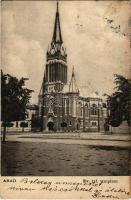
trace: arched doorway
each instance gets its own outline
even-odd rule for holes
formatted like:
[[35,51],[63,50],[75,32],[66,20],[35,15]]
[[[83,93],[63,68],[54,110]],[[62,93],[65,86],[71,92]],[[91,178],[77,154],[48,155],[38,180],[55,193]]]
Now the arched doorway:
[[48,121],[47,127],[48,125],[48,130],[54,130],[54,124],[51,120],[49,123]]

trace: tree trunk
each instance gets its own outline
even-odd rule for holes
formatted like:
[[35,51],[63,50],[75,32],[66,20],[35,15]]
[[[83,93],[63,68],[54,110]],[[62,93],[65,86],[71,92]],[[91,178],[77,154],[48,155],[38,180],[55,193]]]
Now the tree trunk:
[[3,137],[2,141],[5,142],[6,136],[6,122],[4,122],[4,126]]
[[24,126],[22,129],[22,132],[24,132]]

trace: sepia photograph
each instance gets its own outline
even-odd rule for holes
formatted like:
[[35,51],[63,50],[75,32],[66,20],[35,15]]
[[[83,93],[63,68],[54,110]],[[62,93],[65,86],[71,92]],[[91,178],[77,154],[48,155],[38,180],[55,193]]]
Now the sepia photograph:
[[2,59],[1,82],[1,175],[4,176],[130,176],[130,154],[131,102],[131,70],[130,33],[131,29],[130,6],[129,1],[64,1],[65,0],[31,1],[26,0],[20,1],[10,1],[4,0],[2,4]]

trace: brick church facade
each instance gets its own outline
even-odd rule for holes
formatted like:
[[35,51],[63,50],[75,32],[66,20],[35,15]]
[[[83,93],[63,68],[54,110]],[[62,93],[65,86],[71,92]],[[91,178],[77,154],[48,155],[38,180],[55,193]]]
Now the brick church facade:
[[75,75],[74,69],[72,70],[72,74],[69,83],[67,81],[68,74],[67,55],[66,50],[63,44],[62,36],[61,32],[59,10],[57,1],[57,7],[53,35],[51,44],[47,51],[46,58],[46,63],[43,81],[41,89],[39,96],[39,117],[41,117],[43,122],[43,130],[48,131],[75,131],[94,132],[94,131],[98,132],[103,130],[104,119],[106,114],[106,110],[103,106],[103,102],[101,98],[97,95],[89,96],[82,96],[80,90],[77,85]]

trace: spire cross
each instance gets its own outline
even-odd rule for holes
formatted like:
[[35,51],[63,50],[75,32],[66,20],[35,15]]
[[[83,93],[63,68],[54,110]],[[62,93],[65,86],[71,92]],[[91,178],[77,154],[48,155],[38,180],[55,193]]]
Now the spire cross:
[[59,1],[57,0],[57,13],[58,11],[59,5]]
[[72,77],[74,77],[74,67],[73,65],[72,72]]

